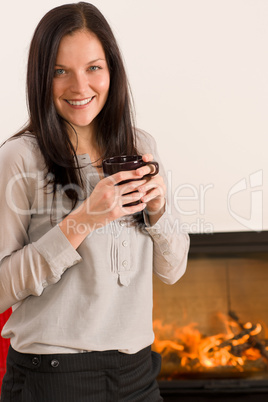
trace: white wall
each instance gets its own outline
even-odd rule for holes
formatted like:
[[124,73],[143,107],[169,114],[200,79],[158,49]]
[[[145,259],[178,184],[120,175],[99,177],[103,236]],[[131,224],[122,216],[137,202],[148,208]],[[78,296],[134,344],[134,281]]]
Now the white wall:
[[[172,198],[189,232],[221,231],[268,230],[268,160],[267,155],[268,135],[268,0],[92,0],[93,4],[100,8],[112,26],[124,55],[130,82],[135,100],[138,126],[150,132],[157,140],[161,157],[165,164],[172,187]],[[28,46],[34,29],[42,16],[51,8],[72,1],[36,0],[13,0],[2,5],[0,30],[1,58],[0,70],[2,95],[0,102],[2,128],[0,134],[0,142],[10,136],[22,126],[27,119],[24,89]]]

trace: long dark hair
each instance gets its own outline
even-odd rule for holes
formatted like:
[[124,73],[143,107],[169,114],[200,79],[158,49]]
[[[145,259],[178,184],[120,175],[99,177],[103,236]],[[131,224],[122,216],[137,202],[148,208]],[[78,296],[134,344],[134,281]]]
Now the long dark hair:
[[[77,3],[62,5],[51,10],[41,19],[34,33],[31,43],[29,52],[27,76],[27,95],[29,114],[29,124],[17,135],[21,135],[24,131],[29,131],[35,135],[44,158],[49,176],[54,188],[54,196],[58,184],[68,187],[73,186],[83,186],[81,173],[77,166],[76,153],[68,134],[68,124],[57,113],[53,101],[53,95],[52,91],[53,85],[54,69],[59,45],[61,40],[64,36],[80,30],[86,29],[95,34],[103,46],[110,75],[110,85],[108,97],[106,103],[96,119],[96,143],[101,153],[102,158],[119,154],[129,154],[136,153],[134,128],[131,97],[125,70],[119,48],[110,26],[99,10],[90,3],[81,2]],[[72,201],[73,209],[79,199],[76,191],[67,191],[67,195]]]

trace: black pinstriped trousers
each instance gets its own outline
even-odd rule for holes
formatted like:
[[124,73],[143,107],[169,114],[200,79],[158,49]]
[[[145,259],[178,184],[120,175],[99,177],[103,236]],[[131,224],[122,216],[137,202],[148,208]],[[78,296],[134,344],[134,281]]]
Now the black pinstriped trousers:
[[3,380],[1,402],[124,402],[158,402],[162,401],[156,379],[161,367],[161,357],[148,347],[135,354],[130,355],[115,351],[93,352],[70,354],[58,354],[44,355],[20,354],[10,347],[7,359],[7,371]]

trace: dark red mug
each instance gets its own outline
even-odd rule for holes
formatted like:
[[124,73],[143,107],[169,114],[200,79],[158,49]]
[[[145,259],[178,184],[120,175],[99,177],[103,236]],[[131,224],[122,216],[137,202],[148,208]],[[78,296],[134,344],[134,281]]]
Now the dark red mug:
[[107,176],[112,175],[120,171],[126,171],[135,170],[143,166],[150,165],[154,165],[154,171],[145,176],[152,176],[156,175],[159,171],[159,166],[158,162],[154,161],[144,162],[141,155],[125,155],[123,156],[116,156],[104,159],[102,163],[104,175]]
[[[144,162],[141,155],[124,155],[122,156],[116,156],[104,159],[102,163],[103,171],[105,176],[109,176],[114,174],[120,171],[126,171],[135,170],[141,167],[148,165],[154,165],[154,171],[144,176],[144,177],[148,177],[156,175],[159,171],[159,166],[158,162],[154,161]],[[141,180],[139,179],[134,179],[130,180],[126,180],[118,184],[123,184],[129,182],[133,180]],[[133,202],[127,206],[136,205],[140,202]]]

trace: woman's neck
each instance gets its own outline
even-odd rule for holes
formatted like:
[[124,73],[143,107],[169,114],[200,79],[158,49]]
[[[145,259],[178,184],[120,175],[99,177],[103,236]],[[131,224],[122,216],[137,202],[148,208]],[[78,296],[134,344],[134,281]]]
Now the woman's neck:
[[75,127],[77,126],[68,127],[69,136],[77,155],[88,153],[90,154],[96,152],[97,146],[94,132],[95,132],[92,122],[91,125],[86,127]]

